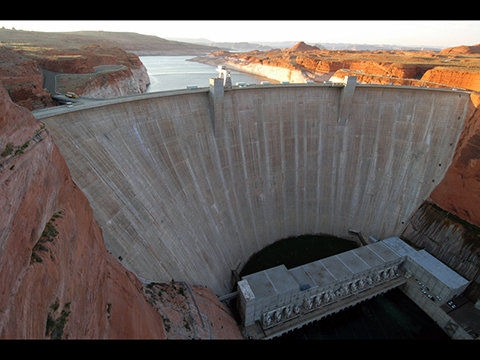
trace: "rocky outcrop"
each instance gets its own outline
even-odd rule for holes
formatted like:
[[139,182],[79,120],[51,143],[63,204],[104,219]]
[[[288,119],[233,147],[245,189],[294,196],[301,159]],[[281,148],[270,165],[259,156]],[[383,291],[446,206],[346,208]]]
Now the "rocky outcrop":
[[48,49],[39,51],[33,56],[43,69],[58,73],[56,92],[62,93],[72,91],[79,95],[94,98],[106,98],[144,93],[150,81],[146,68],[137,56],[113,46],[93,44],[81,47],[78,52],[62,49]]
[[171,282],[169,283],[152,283],[147,286],[146,293],[149,299],[150,304],[161,314],[164,320],[167,339],[242,339],[242,336],[235,322],[232,314],[226,306],[218,301],[217,296],[208,288],[195,286],[190,288],[186,283]]
[[321,50],[316,46],[309,45],[302,41],[289,48],[288,51],[299,52]]
[[465,45],[458,46],[445,49],[440,52],[442,54],[480,54],[480,44],[476,44],[471,46]]
[[480,104],[480,96],[477,94],[472,94],[469,108],[466,117],[464,128],[458,143],[452,163],[443,180],[435,189],[430,197],[437,205],[462,219],[467,221],[475,225],[480,226],[480,131],[480,112],[478,108]]
[[141,68],[143,65],[138,56],[127,52],[118,47],[106,45],[92,44],[83,46],[78,49],[48,48],[41,48],[35,51],[23,50],[21,52],[37,61],[41,68],[60,73],[81,74],[85,74],[94,72],[96,66],[113,65],[122,65],[131,68]]
[[144,93],[149,83],[148,73],[141,68],[133,69],[123,66],[107,66],[105,67],[97,67],[95,72],[87,74],[71,74],[57,75],[56,80],[56,91],[59,93],[65,93],[69,91],[75,92],[76,94],[84,97],[100,99],[110,98]]
[[79,95],[94,98],[106,98],[144,93],[150,81],[146,68],[137,56],[114,46],[93,44],[75,49],[56,48],[1,46],[0,51],[0,77],[14,102],[33,110],[56,105],[47,91],[43,89],[44,77],[42,70],[46,70],[52,76],[57,76],[57,86],[52,86],[51,93],[64,93],[71,90]]
[[[409,79],[416,79],[423,74],[426,70],[431,68],[431,65],[424,65],[404,64],[370,61],[364,60],[366,61],[354,61],[341,63],[337,62],[332,63],[322,64],[322,70],[329,71],[335,70],[335,72],[350,70],[360,72],[357,76],[361,78],[371,76],[390,77],[408,80]],[[369,83],[368,79],[358,80],[361,82]],[[337,76],[336,72],[335,76]]]
[[49,93],[43,89],[43,76],[42,71],[37,62],[10,49],[0,46],[0,81],[3,85],[14,102],[30,110],[34,110],[46,107],[55,106],[56,103],[52,100]]
[[436,67],[432,69],[427,71],[426,71],[421,80],[425,81],[442,84],[446,84],[457,87],[470,90],[480,91],[480,73],[478,72],[461,69],[452,68],[444,67]]
[[298,68],[287,61],[271,61],[267,59],[260,59],[250,55],[238,56],[231,54],[227,51],[221,51],[205,56],[197,57],[191,60],[214,66],[221,65],[225,65],[230,68],[249,73],[263,76],[276,81],[285,81],[299,83],[303,83],[307,80],[312,80],[316,77],[309,72]]
[[[4,88],[0,86],[0,285],[0,339],[164,339],[168,337],[165,330],[163,314],[150,305],[144,284],[122,265],[107,251],[103,241],[102,231],[93,217],[92,210],[86,197],[73,181],[65,161],[44,125],[33,117],[30,111],[13,103]],[[204,305],[215,309],[221,316],[207,311],[209,324],[217,329],[213,337],[239,336],[239,330],[232,319],[223,315],[228,313],[215,295],[204,296]],[[185,317],[191,316],[189,311],[184,311]],[[171,305],[167,303],[162,305],[167,309]]]
[[213,65],[222,64],[243,71],[265,76],[278,81],[286,81],[302,83],[308,80],[318,82],[327,81],[339,71],[351,70],[377,76],[394,77],[409,79],[419,79],[425,71],[434,67],[437,60],[431,52],[421,53],[395,52],[391,53],[386,51],[368,52],[331,51],[318,49],[300,42],[290,49],[266,51],[265,52],[253,51],[246,53],[230,53],[226,51],[219,51],[202,57],[198,57],[193,60]]
[[451,213],[439,207],[431,201],[426,201],[422,205],[413,215],[409,223],[401,235],[402,239],[414,246],[425,250],[452,268],[467,279],[472,280],[471,284],[464,295],[468,296],[472,302],[476,302],[480,295],[480,286],[478,277],[478,273],[480,268],[480,261],[478,255],[480,248],[479,236],[480,232],[480,228],[460,219]]

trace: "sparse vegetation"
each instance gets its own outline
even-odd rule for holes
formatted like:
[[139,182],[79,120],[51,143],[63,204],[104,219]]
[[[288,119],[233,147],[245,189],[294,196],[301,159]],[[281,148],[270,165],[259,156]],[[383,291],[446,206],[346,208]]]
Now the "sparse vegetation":
[[50,306],[51,311],[47,314],[46,327],[45,335],[53,339],[62,339],[67,321],[68,317],[71,312],[70,308],[71,302],[65,304],[63,309],[60,314],[60,316],[56,316],[56,313],[60,306],[59,300],[57,298],[54,304]]
[[9,155],[13,152],[14,147],[12,142],[8,142],[5,147],[5,148],[1,154],[0,155],[1,157],[5,157]]
[[[166,283],[151,283],[145,286],[145,293],[151,306],[157,310],[162,317],[165,329],[167,333],[167,338],[193,338],[195,335],[195,319],[191,313],[192,309],[189,305],[189,300],[185,291],[185,285],[181,283],[177,283],[172,280],[172,282]],[[172,321],[171,317],[175,318],[179,317],[181,321]]]
[[[37,242],[34,246],[32,250],[30,263],[40,263],[43,261],[42,257],[37,252],[42,251],[48,252],[49,249],[44,245],[48,242],[53,242],[57,235],[58,235],[58,231],[53,223],[58,218],[62,218],[62,211],[56,211],[52,216],[45,226],[44,230],[41,235]],[[51,257],[53,261],[53,257],[51,256]]]
[[29,143],[29,141],[26,142],[22,145],[16,148],[14,156],[15,155],[23,154],[25,149],[28,147]]
[[[34,135],[28,139],[21,145],[14,145],[13,142],[7,142],[4,149],[0,154],[0,158],[5,158],[11,155],[11,157],[5,160],[4,164],[5,163],[12,159],[15,156],[22,155],[29,146],[31,140],[38,142],[42,140],[41,133],[45,128],[45,124],[43,122],[39,129],[35,130]],[[3,165],[3,163],[0,163],[0,169]],[[13,169],[13,165],[12,167],[9,169]]]

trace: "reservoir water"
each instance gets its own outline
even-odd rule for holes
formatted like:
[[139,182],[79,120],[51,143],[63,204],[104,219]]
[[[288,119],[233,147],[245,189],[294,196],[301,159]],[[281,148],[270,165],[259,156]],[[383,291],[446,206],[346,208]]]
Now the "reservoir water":
[[[208,87],[210,78],[219,76],[216,68],[212,66],[190,61],[194,56],[140,56],[139,58],[145,66],[149,75],[151,82],[146,92],[151,92],[173,90],[184,89],[188,86]],[[238,82],[243,82],[247,84],[259,84],[263,81],[269,81],[274,84],[276,81],[263,77],[232,70],[231,72],[232,84],[234,85]]]

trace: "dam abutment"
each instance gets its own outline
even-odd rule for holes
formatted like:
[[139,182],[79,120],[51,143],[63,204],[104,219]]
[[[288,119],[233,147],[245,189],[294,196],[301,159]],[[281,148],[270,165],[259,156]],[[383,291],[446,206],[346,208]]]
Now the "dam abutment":
[[410,218],[442,179],[450,164],[462,129],[469,98],[468,94],[456,91],[395,86],[353,85],[353,92],[341,85],[286,85],[262,85],[211,91],[207,89],[148,94],[52,111],[41,116],[67,162],[74,180],[89,199],[97,221],[102,228],[107,248],[140,278],[155,281],[180,280],[207,286],[220,295],[230,292],[231,270],[244,265],[251,255],[279,239],[297,235],[322,233],[356,241],[349,228],[379,239],[400,235]]

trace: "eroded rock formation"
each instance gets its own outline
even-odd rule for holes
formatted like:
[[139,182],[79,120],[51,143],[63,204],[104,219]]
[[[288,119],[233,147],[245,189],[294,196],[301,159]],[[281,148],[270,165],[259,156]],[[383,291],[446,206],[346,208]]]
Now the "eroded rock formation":
[[53,106],[57,103],[52,100],[49,93],[44,88],[44,76],[42,69],[48,71],[52,77],[57,76],[57,86],[51,89],[52,94],[56,92],[61,93],[72,91],[80,95],[95,98],[105,98],[144,93],[150,81],[146,68],[137,56],[114,46],[93,44],[76,49],[66,48],[49,48],[28,46],[20,44],[0,47],[0,79],[15,102],[32,110]]
[[25,107],[30,110],[40,109],[46,107],[55,106],[56,104],[51,98],[49,93],[43,89],[43,76],[41,68],[36,61],[28,57],[24,56],[13,50],[2,46],[0,49],[0,80],[13,101],[18,104]]

